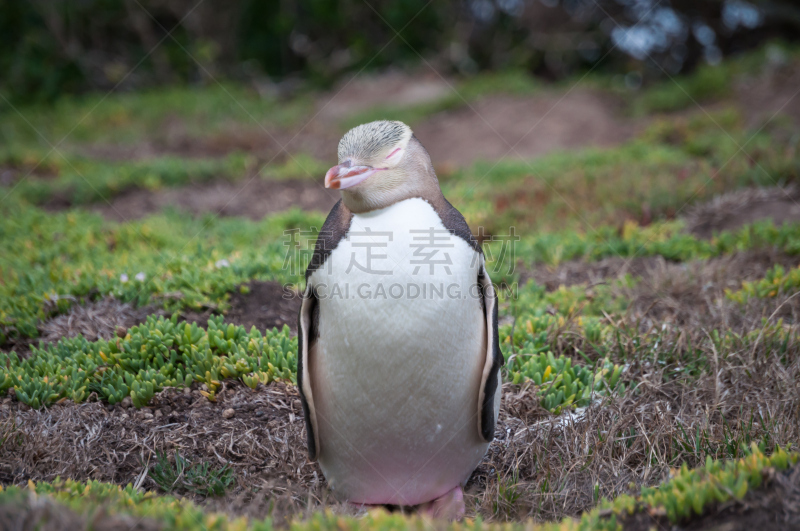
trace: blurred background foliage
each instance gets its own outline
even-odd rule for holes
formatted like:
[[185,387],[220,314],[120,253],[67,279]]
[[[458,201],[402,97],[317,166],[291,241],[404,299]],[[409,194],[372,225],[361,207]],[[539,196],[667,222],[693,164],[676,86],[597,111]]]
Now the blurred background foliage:
[[767,39],[795,40],[800,34],[800,6],[793,0],[389,0],[369,2],[357,0],[0,0],[0,92],[8,102],[50,101],[63,94],[116,88],[122,90],[177,83],[200,83],[221,77],[252,82],[259,91],[291,93],[301,85],[328,86],[345,73],[424,60],[441,72],[469,75],[488,69],[518,69],[550,79],[561,79],[592,68],[628,75],[627,83],[638,84],[665,76],[691,71],[703,63],[717,64],[727,55],[756,46]]

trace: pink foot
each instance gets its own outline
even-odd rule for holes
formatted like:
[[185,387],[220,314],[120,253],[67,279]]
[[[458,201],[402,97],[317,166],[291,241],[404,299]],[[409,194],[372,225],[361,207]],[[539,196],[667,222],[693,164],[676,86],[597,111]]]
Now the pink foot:
[[439,519],[445,519],[451,521],[461,520],[465,514],[465,506],[463,492],[460,486],[456,487],[442,496],[430,502],[420,505],[420,513],[424,516]]

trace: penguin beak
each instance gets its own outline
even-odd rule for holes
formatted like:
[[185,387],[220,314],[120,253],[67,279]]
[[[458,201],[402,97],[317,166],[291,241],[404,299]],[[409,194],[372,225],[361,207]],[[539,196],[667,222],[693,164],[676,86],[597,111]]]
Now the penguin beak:
[[328,170],[326,174],[324,184],[326,188],[335,189],[344,189],[352,187],[364,181],[370,176],[380,170],[369,166],[350,166],[336,165]]

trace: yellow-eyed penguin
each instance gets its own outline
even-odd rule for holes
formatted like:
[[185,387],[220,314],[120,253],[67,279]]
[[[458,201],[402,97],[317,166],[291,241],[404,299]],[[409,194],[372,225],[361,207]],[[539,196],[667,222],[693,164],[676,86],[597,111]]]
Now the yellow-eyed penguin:
[[345,134],[338,146],[339,163],[325,174],[325,187],[342,190],[342,198],[332,209],[319,235],[309,267],[299,316],[298,384],[305,416],[310,459],[317,459],[330,486],[339,497],[353,503],[413,506],[433,501],[428,507],[445,507],[452,517],[464,513],[462,487],[484,456],[493,437],[500,403],[502,358],[497,331],[497,298],[484,264],[484,256],[462,215],[443,197],[429,155],[407,125],[396,121],[376,121],[356,127]]

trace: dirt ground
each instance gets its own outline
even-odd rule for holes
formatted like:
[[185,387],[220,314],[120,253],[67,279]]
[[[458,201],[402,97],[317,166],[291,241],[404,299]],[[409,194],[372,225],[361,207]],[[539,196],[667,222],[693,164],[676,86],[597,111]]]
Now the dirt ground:
[[321,96],[317,104],[317,119],[326,122],[335,122],[377,106],[407,107],[434,102],[450,95],[453,91],[454,81],[446,80],[430,71],[408,73],[397,70],[392,70],[376,75],[361,75],[343,80],[327,94]]
[[618,144],[632,137],[638,128],[633,121],[622,116],[620,105],[610,97],[590,90],[577,89],[564,95],[548,94],[521,97],[505,96],[484,97],[467,106],[437,114],[415,126],[414,131],[435,162],[442,165],[466,166],[477,160],[533,158],[553,151],[593,146],[604,147]]
[[[280,329],[286,324],[295,334],[297,329],[297,316],[299,312],[301,299],[297,293],[277,282],[253,280],[244,285],[247,289],[245,294],[241,289],[236,289],[231,292],[229,303],[231,307],[224,312],[226,322],[244,326],[248,331],[253,326],[262,331],[276,327]],[[212,311],[200,312],[194,312],[188,311],[181,314],[181,319],[191,322],[195,321],[200,325],[204,326],[208,318],[212,315]]]
[[339,199],[339,192],[323,188],[321,181],[291,180],[269,181],[256,177],[240,181],[216,181],[154,191],[142,189],[134,189],[112,198],[109,203],[95,205],[94,209],[109,220],[120,221],[139,219],[167,208],[174,208],[198,215],[209,213],[222,216],[243,216],[254,220],[295,207],[305,210],[328,212]]
[[733,231],[759,220],[770,219],[777,225],[789,222],[800,222],[800,189],[794,186],[784,187],[747,189],[735,191],[719,196],[708,203],[700,204],[690,209],[686,216],[687,230],[696,236],[707,239],[722,231]]
[[[776,370],[791,372],[781,378],[793,378],[798,364],[781,365],[773,360],[765,360],[751,377],[746,377],[738,354],[722,363],[720,375],[691,381],[672,380],[666,383],[659,369],[637,360],[631,367],[631,377],[640,382],[638,392],[601,400],[586,408],[556,416],[541,408],[534,387],[505,384],[498,429],[486,459],[474,473],[466,489],[469,510],[497,520],[532,517],[547,521],[577,514],[594,505],[594,485],[600,484],[602,497],[629,491],[629,484],[650,485],[663,481],[673,463],[699,457],[685,454],[676,441],[698,426],[703,426],[711,441],[721,441],[725,416],[730,436],[740,438],[744,432],[758,439],[760,427],[747,426],[748,415],[756,403],[769,409],[766,425],[775,444],[785,444],[798,436],[792,425],[773,425],[771,421],[793,412],[799,403],[797,391],[775,384]],[[277,382],[252,390],[237,382],[226,381],[214,404],[202,396],[196,387],[192,390],[168,389],[158,394],[148,407],[136,411],[127,400],[114,406],[93,402],[76,405],[68,402],[36,411],[6,397],[0,408],[0,482],[6,484],[62,478],[93,479],[158,489],[148,473],[159,453],[179,453],[190,462],[232,467],[237,483],[223,498],[204,499],[187,492],[177,492],[218,510],[259,517],[271,514],[278,519],[325,503],[336,511],[353,512],[356,508],[339,505],[328,490],[317,464],[307,462],[302,414],[296,387]],[[520,494],[509,502],[509,489]],[[716,403],[714,411],[707,410],[710,403]],[[628,434],[608,438],[605,434]]]
[[64,338],[70,338],[82,335],[89,341],[95,341],[99,339],[109,339],[121,332],[146,321],[148,315],[166,315],[166,312],[155,306],[151,305],[138,308],[109,296],[102,299],[81,304],[74,304],[66,314],[58,315],[42,322],[39,327],[39,338],[18,338],[0,347],[5,352],[15,351],[19,356],[26,357],[30,354],[30,346],[42,346],[50,343],[54,343]]
[[609,257],[596,262],[587,262],[576,260],[565,262],[556,267],[543,265],[529,271],[523,270],[520,280],[521,284],[531,279],[551,291],[560,287],[586,283],[591,286],[600,283],[621,278],[628,274],[648,282],[654,277],[684,271],[691,277],[705,278],[708,282],[705,287],[712,286],[716,289],[739,289],[742,282],[762,278],[769,269],[778,264],[788,269],[800,265],[800,256],[780,253],[771,249],[741,252],[708,260],[685,263],[670,262],[659,256],[632,258]]
[[291,290],[286,289],[277,282],[252,281],[246,285],[250,291],[245,294],[238,290],[232,293],[230,301],[231,307],[225,314],[226,322],[242,325],[248,330],[253,326],[260,330],[270,329],[274,327],[281,328],[285,325],[289,325],[293,332],[296,332],[297,321],[301,300],[299,294]]
[[649,271],[660,265],[664,260],[660,257],[640,257],[628,259],[617,257],[609,257],[596,262],[585,262],[581,260],[572,260],[562,263],[555,267],[547,265],[541,265],[529,271],[520,263],[520,285],[532,280],[550,291],[558,289],[562,285],[566,287],[585,283],[589,286],[620,278],[627,274],[637,277],[648,275]]
[[[629,139],[641,125],[622,114],[622,103],[614,97],[596,90],[580,88],[563,95],[550,91],[524,96],[486,96],[452,110],[437,113],[410,125],[439,167],[465,167],[480,159],[535,157],[552,151],[591,146],[611,146]],[[74,147],[86,156],[110,160],[146,158],[167,154],[189,157],[219,157],[235,151],[243,151],[267,160],[279,162],[286,159],[286,153],[303,153],[333,164],[339,139],[345,131],[341,123],[349,116],[380,106],[401,108],[434,102],[454,94],[456,83],[430,73],[390,71],[345,80],[329,92],[318,96],[313,114],[294,127],[278,128],[246,123],[233,124],[222,132],[208,137],[197,137],[195,132],[177,117],[168,119],[159,137],[128,146],[101,144]]]
[[[100,300],[75,305],[65,314],[56,316],[43,322],[39,327],[40,337],[33,339],[24,339],[2,346],[5,352],[15,351],[19,356],[28,357],[31,346],[41,346],[61,340],[82,335],[88,340],[109,339],[134,326],[141,324],[151,315],[169,317],[168,312],[152,304],[137,309],[110,296]],[[300,303],[298,294],[277,282],[252,280],[246,284],[247,294],[240,289],[233,290],[229,299],[230,308],[224,312],[226,322],[244,326],[248,331],[253,326],[262,331],[288,325],[295,334]],[[185,311],[178,314],[181,321],[195,322],[204,327],[214,311],[208,310],[204,312]]]

